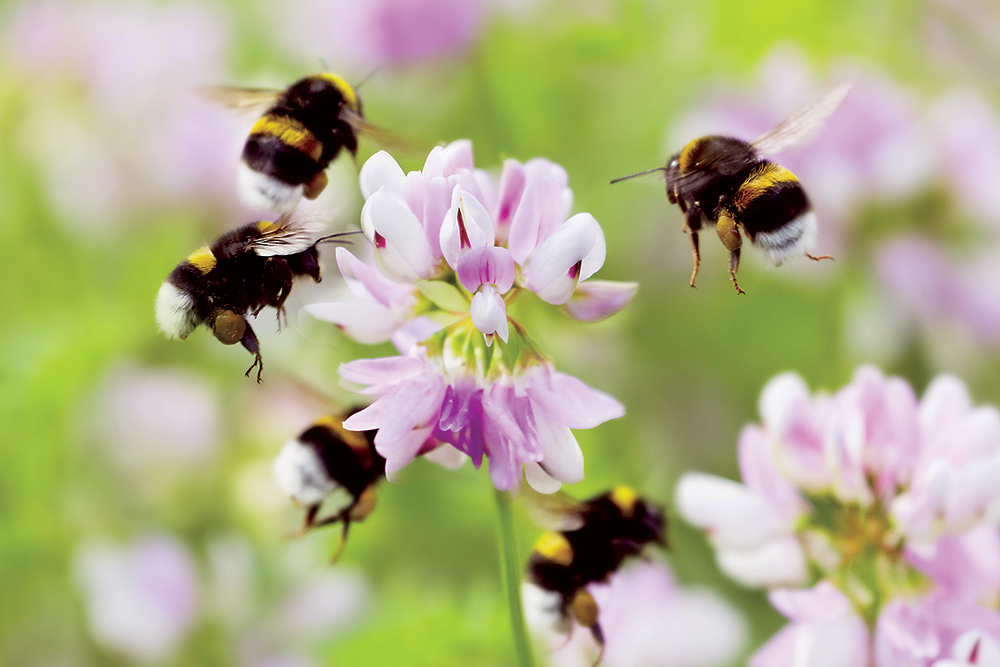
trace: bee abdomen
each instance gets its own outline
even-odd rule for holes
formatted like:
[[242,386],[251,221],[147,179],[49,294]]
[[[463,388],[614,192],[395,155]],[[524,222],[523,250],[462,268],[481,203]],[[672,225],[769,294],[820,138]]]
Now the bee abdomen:
[[286,443],[272,465],[276,482],[281,490],[301,504],[307,506],[321,503],[326,496],[334,492],[340,485],[332,478],[326,465],[319,453],[311,443],[304,442],[301,435],[300,438]]
[[303,123],[289,116],[273,113],[268,113],[261,117],[252,128],[248,142],[256,139],[262,142],[275,138],[277,142],[311,158],[313,162],[318,161],[323,152],[323,144]]
[[778,165],[765,161],[747,177],[736,193],[732,206],[735,217],[743,226],[753,243],[766,253],[772,263],[779,265],[790,256],[803,253],[815,241],[816,231],[815,216],[802,185],[792,172]]
[[198,316],[195,302],[191,295],[179,288],[168,280],[163,282],[158,292],[155,305],[155,314],[157,323],[161,331],[169,338],[185,339],[203,320]]
[[210,249],[206,245],[190,255],[171,272],[158,291],[155,307],[156,320],[161,331],[169,338],[186,339],[204,320],[207,314],[206,305],[203,298],[206,276],[216,267],[217,261]]

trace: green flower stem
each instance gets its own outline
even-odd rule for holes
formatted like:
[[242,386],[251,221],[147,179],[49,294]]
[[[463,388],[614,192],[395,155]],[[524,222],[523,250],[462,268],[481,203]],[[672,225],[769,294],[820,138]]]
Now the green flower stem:
[[508,604],[518,667],[534,667],[533,654],[525,626],[520,591],[521,575],[522,571],[517,556],[510,498],[508,494],[499,490],[495,490],[499,519],[500,530],[499,551],[502,578]]

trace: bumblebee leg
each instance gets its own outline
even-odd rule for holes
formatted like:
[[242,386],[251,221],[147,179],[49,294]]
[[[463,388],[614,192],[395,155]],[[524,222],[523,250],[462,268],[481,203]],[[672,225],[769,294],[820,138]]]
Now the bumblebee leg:
[[314,178],[305,185],[303,195],[306,199],[313,200],[317,198],[321,194],[328,184],[328,178],[324,169],[318,173]]
[[597,657],[591,667],[596,667],[600,664],[603,659],[606,644],[605,641],[605,637],[602,629],[599,623],[595,623],[590,629],[592,635],[598,645],[599,649]]
[[338,561],[345,547],[351,522],[347,516],[344,516],[343,521],[343,526],[338,545],[331,558],[331,564],[336,564]]
[[806,257],[810,259],[815,261],[819,261],[824,259],[828,259],[832,260],[836,259],[833,256],[829,255],[814,256],[806,252]]
[[695,281],[699,271],[700,265],[700,250],[699,237],[698,233],[701,227],[702,211],[699,204],[696,201],[692,206],[685,211],[685,220],[684,231],[690,235],[690,241],[692,249],[693,261],[693,270],[690,281],[690,286],[695,288]]
[[303,518],[303,521],[299,529],[286,535],[286,538],[291,539],[297,539],[301,538],[308,533],[308,531],[316,525],[315,518],[320,508],[319,503],[308,507],[307,511]]
[[[740,231],[740,226],[726,209],[722,209],[719,214],[716,229],[720,239],[724,245],[730,252],[729,270],[731,279],[738,293],[744,294],[743,290],[739,288],[736,275],[738,269],[742,239]],[[725,202],[720,201],[720,206]]]
[[352,521],[363,521],[375,508],[377,500],[377,495],[374,487],[370,486],[364,490],[352,504],[344,510],[347,517]]
[[695,282],[699,271],[700,263],[700,259],[699,236],[697,231],[690,231],[690,240],[692,248],[693,260],[693,271],[689,283],[692,288],[696,287]]
[[261,383],[261,375],[263,366],[259,342],[248,322],[245,332],[240,342],[248,351],[255,355],[254,363],[247,369],[245,376],[248,378],[255,367],[258,369],[256,378],[258,383]]
[[283,305],[290,294],[294,279],[294,272],[288,261],[283,257],[269,257],[265,263],[264,276],[264,287],[260,299],[260,304],[254,312],[255,317],[267,306],[273,306],[277,311],[278,330],[280,331],[282,326]]
[[744,290],[739,287],[736,275],[738,270],[740,255],[740,249],[737,249],[730,252],[729,271],[731,280],[736,290],[739,294],[745,294]]

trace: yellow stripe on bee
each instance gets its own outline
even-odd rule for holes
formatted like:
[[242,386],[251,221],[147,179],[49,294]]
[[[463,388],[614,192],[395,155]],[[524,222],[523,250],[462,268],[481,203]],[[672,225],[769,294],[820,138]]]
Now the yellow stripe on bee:
[[547,560],[551,561],[564,566],[569,566],[573,561],[574,553],[571,545],[564,535],[558,532],[552,531],[547,531],[539,538],[534,547],[534,551]]
[[679,168],[681,173],[689,171],[692,166],[692,154],[697,146],[700,145],[703,139],[699,138],[688,143],[682,150],[678,159]]
[[203,274],[207,274],[215,268],[217,261],[209,246],[205,245],[192,253],[185,260],[193,265]]
[[351,86],[341,77],[333,73],[325,72],[319,75],[319,76],[331,82],[338,90],[344,98],[348,105],[351,109],[357,111],[358,107],[358,103],[356,94]]
[[266,234],[275,230],[278,225],[274,222],[263,220],[264,221],[259,221],[256,225],[259,232]]
[[251,134],[277,137],[281,142],[308,154],[316,161],[322,156],[323,146],[308,129],[300,122],[287,116],[268,113],[260,118],[251,129]]
[[631,488],[626,486],[617,486],[611,491],[610,496],[611,501],[621,510],[623,515],[627,518],[631,517],[635,511],[635,507],[639,497],[637,492]]
[[753,200],[781,183],[798,182],[797,176],[782,166],[771,163],[766,163],[759,168],[753,171],[739,188],[734,201],[734,205],[737,211],[743,211]]

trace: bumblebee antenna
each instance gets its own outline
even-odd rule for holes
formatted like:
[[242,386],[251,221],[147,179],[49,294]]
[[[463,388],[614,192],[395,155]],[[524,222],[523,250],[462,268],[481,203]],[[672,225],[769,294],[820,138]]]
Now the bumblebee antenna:
[[354,86],[354,90],[356,91],[359,89],[379,72],[384,65],[377,65],[366,75],[363,78],[359,83]]
[[353,243],[349,240],[342,240],[342,237],[355,235],[365,233],[361,230],[352,230],[354,231],[341,232],[321,237],[315,241],[314,246],[324,242],[333,242],[348,245]]
[[613,184],[640,176],[649,174],[658,171],[666,171],[666,167],[658,167],[631,174],[626,176],[620,177],[610,181],[610,184]]

